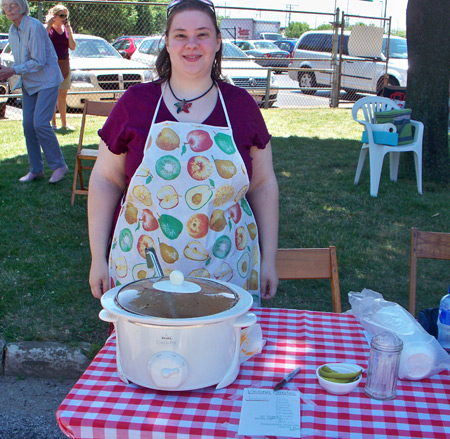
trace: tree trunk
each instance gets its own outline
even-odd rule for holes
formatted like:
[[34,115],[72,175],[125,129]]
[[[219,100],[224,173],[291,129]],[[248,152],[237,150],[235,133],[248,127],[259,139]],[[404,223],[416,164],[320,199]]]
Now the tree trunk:
[[407,81],[406,106],[412,109],[412,119],[424,122],[423,155],[423,176],[425,180],[440,182],[450,182],[450,162],[448,137],[450,72],[450,37],[449,33],[450,13],[450,0],[409,0],[407,8],[407,36],[409,68]]

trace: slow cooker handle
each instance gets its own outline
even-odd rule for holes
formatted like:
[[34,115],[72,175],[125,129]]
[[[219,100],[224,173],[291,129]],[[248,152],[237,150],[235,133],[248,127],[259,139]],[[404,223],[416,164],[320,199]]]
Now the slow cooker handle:
[[257,322],[257,318],[255,314],[250,312],[245,314],[238,317],[233,324],[234,328],[235,327],[241,328],[250,326],[256,323]]
[[216,389],[220,389],[226,387],[232,383],[237,377],[239,373],[240,366],[240,362],[239,360],[240,356],[241,344],[241,328],[250,326],[256,323],[257,319],[256,315],[253,313],[247,313],[238,317],[233,324],[235,332],[235,349],[233,359],[229,368],[220,382],[217,384]]
[[117,321],[117,317],[109,313],[107,310],[103,309],[99,312],[99,318],[104,321],[107,322],[112,323],[116,323]]
[[[117,372],[119,377],[124,383],[129,384],[129,381],[126,376],[123,369],[121,361],[120,352],[118,333],[116,331],[116,360]],[[111,315],[107,310],[103,309],[99,312],[99,318],[104,321],[115,324],[118,320],[117,316]]]

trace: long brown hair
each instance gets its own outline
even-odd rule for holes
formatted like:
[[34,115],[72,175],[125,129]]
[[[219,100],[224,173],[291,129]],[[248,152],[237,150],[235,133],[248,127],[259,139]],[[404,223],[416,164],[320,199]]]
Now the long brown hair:
[[[185,0],[174,7],[167,20],[165,35],[167,38],[174,16],[178,13],[184,11],[197,10],[203,12],[209,16],[214,24],[215,29],[217,36],[221,35],[214,12],[206,4],[196,0]],[[158,56],[155,64],[159,79],[156,81],[160,83],[168,80],[171,76],[171,64],[170,57],[165,45],[164,45]],[[211,77],[215,82],[223,79],[221,71],[222,49],[222,42],[219,49],[216,53],[212,66],[211,73]]]

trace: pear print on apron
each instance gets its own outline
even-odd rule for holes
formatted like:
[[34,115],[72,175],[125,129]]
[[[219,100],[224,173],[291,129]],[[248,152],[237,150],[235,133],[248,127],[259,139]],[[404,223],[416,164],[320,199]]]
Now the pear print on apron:
[[249,179],[243,159],[235,144],[225,104],[219,89],[219,95],[227,121],[227,127],[222,127],[171,121],[156,123],[156,116],[159,109],[163,93],[158,103],[145,146],[143,160],[132,178],[116,224],[109,260],[111,280],[111,287],[141,279],[155,276],[154,270],[146,265],[146,247],[154,248],[165,275],[176,269],[182,271],[185,276],[202,277],[226,281],[244,288],[252,294],[257,307],[260,303],[259,279],[260,267],[260,257],[257,228],[254,216],[245,196],[249,186]]

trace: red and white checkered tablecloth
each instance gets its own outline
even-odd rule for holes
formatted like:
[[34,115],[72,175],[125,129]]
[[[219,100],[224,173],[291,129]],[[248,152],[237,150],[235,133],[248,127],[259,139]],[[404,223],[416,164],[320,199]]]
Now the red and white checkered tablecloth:
[[327,362],[353,362],[367,368],[369,347],[360,325],[352,315],[281,309],[258,308],[253,310],[257,315],[267,342],[262,353],[243,364],[238,377],[232,385],[220,390],[211,387],[195,391],[175,392],[157,391],[121,382],[116,372],[114,334],[108,341],[59,407],[56,415],[60,429],[71,438],[87,439],[214,438],[244,438],[237,434],[244,388],[250,387],[272,388],[285,374],[300,365],[303,370],[285,388],[301,390],[301,437],[306,438],[375,439],[386,438],[450,438],[450,378],[448,370],[423,381],[399,380],[397,388],[397,397],[390,401],[377,401],[364,395],[365,375],[356,390],[347,395],[336,396],[325,392],[318,384],[315,371],[318,366]]

